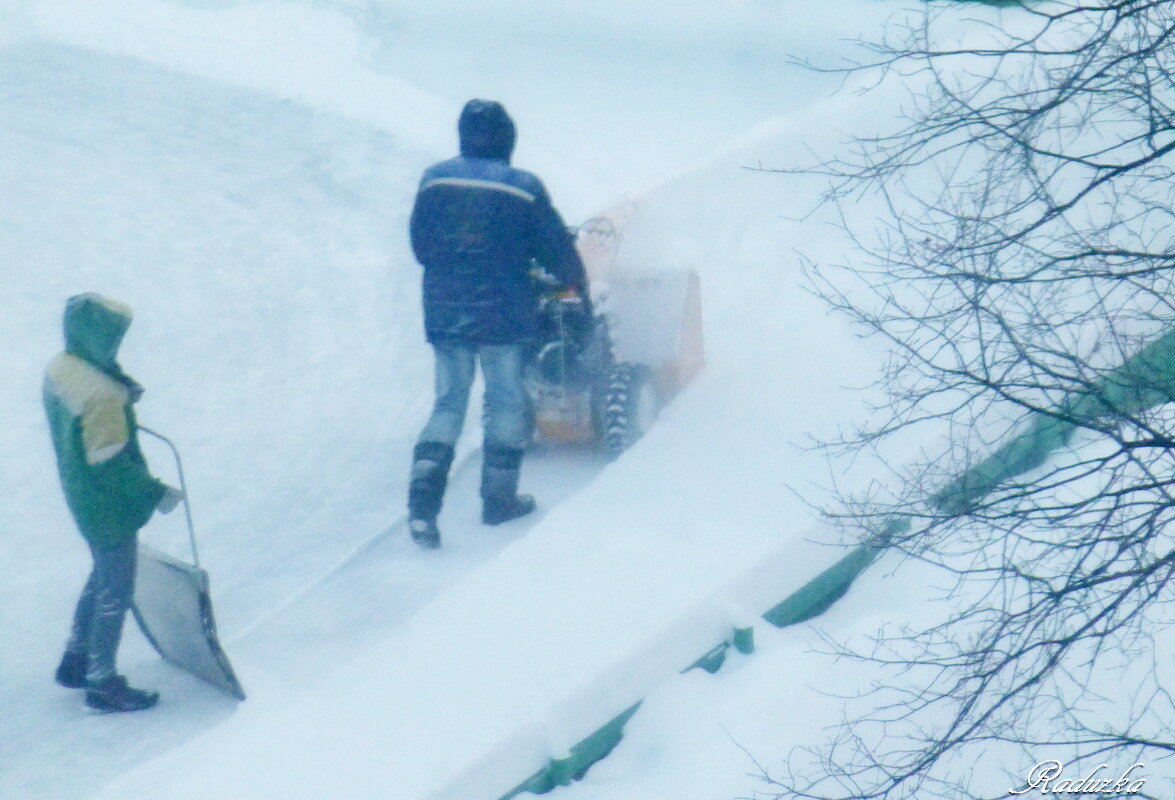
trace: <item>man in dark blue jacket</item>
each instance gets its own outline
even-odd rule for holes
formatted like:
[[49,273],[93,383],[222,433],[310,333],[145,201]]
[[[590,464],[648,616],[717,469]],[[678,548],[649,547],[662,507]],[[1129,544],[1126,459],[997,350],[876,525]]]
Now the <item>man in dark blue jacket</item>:
[[423,174],[410,223],[411,243],[417,260],[423,265],[424,332],[436,355],[436,399],[433,411],[415,446],[409,493],[410,528],[413,539],[425,547],[439,547],[440,535],[436,525],[457,441],[462,428],[476,364],[480,364],[485,384],[483,467],[481,481],[482,521],[493,526],[534,511],[534,497],[517,493],[522,454],[532,435],[532,410],[523,377],[538,326],[538,301],[530,273],[533,261],[588,298],[585,272],[566,226],[552,205],[540,179],[509,164],[515,141],[515,125],[500,103],[477,99],[467,102],[459,118],[460,156],[430,166]]

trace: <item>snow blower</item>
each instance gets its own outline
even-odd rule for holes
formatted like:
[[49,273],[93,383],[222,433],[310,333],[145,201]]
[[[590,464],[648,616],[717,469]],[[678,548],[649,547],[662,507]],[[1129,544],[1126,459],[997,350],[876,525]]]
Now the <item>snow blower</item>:
[[564,288],[540,267],[533,272],[540,288],[540,334],[537,352],[528,373],[528,387],[534,406],[538,437],[552,441],[597,445],[613,459],[643,435],[662,408],[701,368],[703,357],[699,279],[693,271],[645,270],[620,270],[612,267],[619,234],[610,218],[594,218],[576,229],[577,244],[595,288],[595,304],[588,303],[574,291]]

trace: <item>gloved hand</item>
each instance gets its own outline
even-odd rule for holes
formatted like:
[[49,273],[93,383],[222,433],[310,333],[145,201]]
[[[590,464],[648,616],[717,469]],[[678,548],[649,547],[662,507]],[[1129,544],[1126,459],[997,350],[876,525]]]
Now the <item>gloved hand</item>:
[[576,296],[580,310],[571,319],[572,323],[572,332],[577,350],[582,352],[588,349],[592,342],[596,328],[595,313],[590,298],[586,289],[581,288],[576,290]]
[[144,393],[144,387],[124,372],[115,364],[113,377],[127,389],[132,403],[137,403],[142,397]]
[[164,493],[157,505],[157,510],[163,514],[168,514],[176,508],[180,501],[185,499],[185,493],[177,488],[164,484]]
[[132,403],[138,403],[143,396],[145,390],[143,386],[136,381],[128,377],[128,382],[127,387],[130,393],[130,398]]

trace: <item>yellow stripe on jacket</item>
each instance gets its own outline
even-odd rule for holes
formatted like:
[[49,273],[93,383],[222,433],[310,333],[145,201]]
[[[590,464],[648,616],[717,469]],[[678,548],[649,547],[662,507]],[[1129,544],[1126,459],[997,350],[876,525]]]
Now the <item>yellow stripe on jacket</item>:
[[88,465],[97,465],[114,457],[127,446],[130,437],[124,408],[129,401],[129,392],[124,386],[85,361],[69,353],[59,353],[50,364],[46,376],[50,390],[74,416],[80,419],[83,446]]

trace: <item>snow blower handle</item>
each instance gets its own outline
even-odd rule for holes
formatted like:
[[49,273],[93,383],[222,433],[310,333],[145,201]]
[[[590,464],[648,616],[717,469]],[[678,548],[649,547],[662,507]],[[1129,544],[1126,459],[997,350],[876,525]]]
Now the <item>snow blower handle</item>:
[[186,521],[188,529],[193,561],[193,565],[198,569],[200,568],[198,551],[190,503],[188,497],[188,492],[181,458],[178,450],[171,440],[165,436],[145,426],[137,425],[139,430],[165,443],[171,450],[175,459],[182,497],[181,501],[184,507]]

